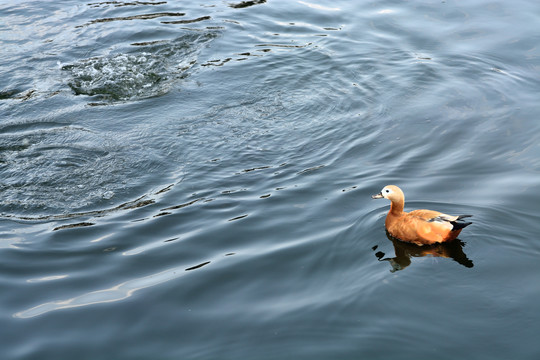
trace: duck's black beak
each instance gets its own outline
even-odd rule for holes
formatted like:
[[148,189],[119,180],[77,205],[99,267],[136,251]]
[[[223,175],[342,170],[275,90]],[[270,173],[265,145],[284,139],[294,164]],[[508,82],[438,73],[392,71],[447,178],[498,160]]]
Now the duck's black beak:
[[379,193],[371,196],[373,200],[374,199],[378,199],[383,198],[382,192]]

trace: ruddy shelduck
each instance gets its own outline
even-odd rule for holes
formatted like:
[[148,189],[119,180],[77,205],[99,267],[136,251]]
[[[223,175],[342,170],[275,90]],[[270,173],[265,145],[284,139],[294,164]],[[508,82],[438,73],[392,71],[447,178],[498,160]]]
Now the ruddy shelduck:
[[454,216],[431,210],[416,210],[409,212],[404,212],[404,193],[400,188],[394,185],[387,185],[377,194],[372,196],[373,199],[385,198],[391,201],[391,205],[385,221],[385,225],[386,229],[391,236],[402,241],[412,243],[419,245],[427,245],[445,242],[453,240],[458,236],[462,229],[473,223],[460,220],[473,215],[462,215]]

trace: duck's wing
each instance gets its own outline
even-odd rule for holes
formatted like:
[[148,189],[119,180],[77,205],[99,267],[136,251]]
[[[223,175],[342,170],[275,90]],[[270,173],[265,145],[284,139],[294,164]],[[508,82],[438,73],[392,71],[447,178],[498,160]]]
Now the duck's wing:
[[451,229],[452,231],[456,230],[461,229],[473,223],[471,222],[464,222],[460,220],[468,217],[472,217],[472,215],[459,215],[455,216],[442,213],[436,211],[428,210],[415,210],[408,213],[411,215],[422,219],[430,223],[448,224],[452,226]]
[[442,213],[437,211],[429,210],[415,210],[410,212],[409,211],[409,215],[417,217],[429,222],[435,222],[433,221],[444,222],[442,221],[451,222],[456,222],[468,217],[472,217],[472,215],[459,215],[455,216]]
[[458,218],[453,216],[441,213],[441,212],[431,210],[427,210],[421,209],[423,210],[415,210],[408,213],[409,216],[421,219],[422,220],[430,222],[439,221],[439,222],[446,221],[454,221]]
[[439,216],[433,218],[428,220],[429,221],[445,221],[454,222],[464,219],[462,218],[472,217],[472,215],[459,215],[455,216],[444,214],[441,213]]

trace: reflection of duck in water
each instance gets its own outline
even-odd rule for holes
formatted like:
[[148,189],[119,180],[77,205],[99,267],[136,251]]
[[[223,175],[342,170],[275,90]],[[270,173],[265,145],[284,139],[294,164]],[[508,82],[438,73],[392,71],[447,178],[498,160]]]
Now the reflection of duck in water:
[[[415,244],[403,242],[393,237],[387,232],[387,235],[394,245],[395,257],[384,257],[385,253],[379,251],[375,254],[380,261],[389,261],[392,267],[391,272],[402,270],[411,264],[411,257],[420,257],[429,256],[436,257],[451,258],[460,264],[471,269],[473,266],[473,262],[469,259],[467,257],[463,250],[464,243],[458,239],[452,241],[423,246],[419,246]],[[373,249],[374,250],[378,249],[376,245]]]
[[373,199],[385,198],[391,200],[391,206],[385,221],[385,227],[391,236],[405,242],[413,243],[421,246],[441,243],[453,240],[458,236],[461,230],[472,223],[460,221],[464,218],[472,216],[466,215],[453,216],[431,210],[415,210],[408,213],[403,211],[404,207],[404,195],[402,191],[399,187],[393,185],[389,185],[384,187],[380,193],[372,196]]

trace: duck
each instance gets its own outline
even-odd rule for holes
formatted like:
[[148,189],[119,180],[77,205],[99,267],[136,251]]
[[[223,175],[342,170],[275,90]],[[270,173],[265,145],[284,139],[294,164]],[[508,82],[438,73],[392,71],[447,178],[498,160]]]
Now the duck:
[[449,215],[437,211],[421,209],[408,212],[404,211],[405,198],[403,192],[398,186],[392,185],[386,185],[378,194],[372,195],[372,199],[387,199],[391,201],[390,209],[385,220],[385,226],[387,231],[392,237],[402,241],[415,244],[421,246],[449,242],[457,238],[462,229],[473,223],[462,220],[473,215]]

